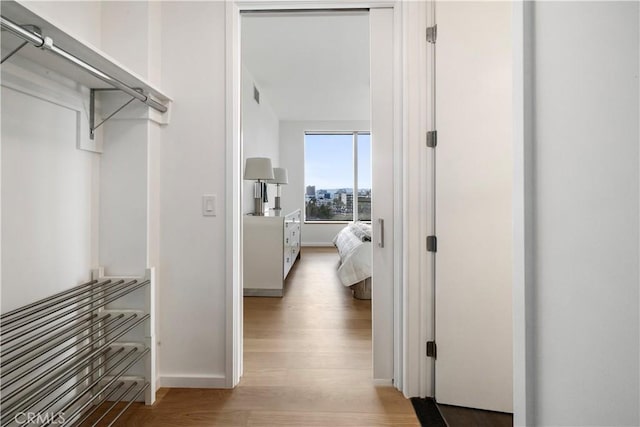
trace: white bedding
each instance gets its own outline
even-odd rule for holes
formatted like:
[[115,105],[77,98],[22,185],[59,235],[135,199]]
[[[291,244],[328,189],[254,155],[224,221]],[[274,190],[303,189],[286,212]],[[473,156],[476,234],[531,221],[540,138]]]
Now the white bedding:
[[368,278],[371,277],[371,269],[372,247],[371,241],[362,241],[361,238],[357,237],[352,230],[353,225],[349,225],[339,232],[333,241],[338,250],[341,260],[341,264],[338,270],[338,276],[341,282],[345,286],[351,286]]

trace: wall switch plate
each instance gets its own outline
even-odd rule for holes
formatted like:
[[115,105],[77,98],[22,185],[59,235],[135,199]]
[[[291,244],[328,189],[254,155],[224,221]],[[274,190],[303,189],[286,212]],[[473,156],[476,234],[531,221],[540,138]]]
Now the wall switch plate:
[[217,210],[217,199],[216,195],[203,195],[202,200],[202,216],[216,216]]

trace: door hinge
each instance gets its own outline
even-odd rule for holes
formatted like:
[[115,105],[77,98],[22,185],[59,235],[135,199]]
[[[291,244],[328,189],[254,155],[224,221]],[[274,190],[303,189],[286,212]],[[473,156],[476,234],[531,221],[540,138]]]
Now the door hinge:
[[426,141],[427,147],[431,148],[435,148],[437,145],[437,132],[438,131],[434,130],[432,131],[428,131],[427,133],[427,137]]
[[437,237],[435,236],[427,236],[427,243],[426,241],[427,251],[430,252],[437,252]]
[[426,32],[426,38],[429,43],[436,43],[437,35],[437,25],[433,25],[435,26],[427,27]]
[[433,357],[435,360],[437,357],[437,349],[435,341],[427,341],[426,346],[426,356],[429,357]]

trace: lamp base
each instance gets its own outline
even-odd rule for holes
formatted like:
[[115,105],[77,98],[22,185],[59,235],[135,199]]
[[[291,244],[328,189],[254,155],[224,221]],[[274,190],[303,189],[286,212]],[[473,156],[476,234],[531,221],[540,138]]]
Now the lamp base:
[[275,202],[274,209],[279,210],[281,209],[281,200],[280,196],[276,196],[275,198]]
[[264,216],[264,205],[262,197],[258,198],[254,198],[254,211],[253,215],[256,216]]

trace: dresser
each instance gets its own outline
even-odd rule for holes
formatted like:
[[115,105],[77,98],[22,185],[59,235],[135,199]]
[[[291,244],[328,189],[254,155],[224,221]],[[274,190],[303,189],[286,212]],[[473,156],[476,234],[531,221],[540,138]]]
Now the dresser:
[[244,268],[243,272],[244,296],[266,296],[279,297],[284,295],[284,282],[294,264],[300,257],[301,231],[301,211],[299,209],[287,214],[277,214],[272,212],[264,216],[245,215],[243,222],[243,262]]

